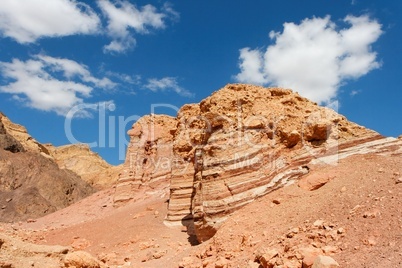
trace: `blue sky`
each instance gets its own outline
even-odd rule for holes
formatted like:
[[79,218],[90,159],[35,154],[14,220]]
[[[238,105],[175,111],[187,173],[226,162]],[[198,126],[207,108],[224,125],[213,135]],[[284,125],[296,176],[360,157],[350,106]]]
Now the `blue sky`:
[[24,125],[39,142],[60,145],[76,142],[88,143],[110,163],[117,164],[124,160],[126,132],[140,116],[153,112],[174,115],[179,107],[186,103],[198,102],[228,83],[240,82],[291,88],[319,103],[335,108],[354,122],[375,130],[386,136],[399,136],[402,132],[402,0],[317,0],[305,1],[295,0],[281,1],[277,0],[185,1],[136,1],[2,0],[0,6],[0,110],[17,123]]

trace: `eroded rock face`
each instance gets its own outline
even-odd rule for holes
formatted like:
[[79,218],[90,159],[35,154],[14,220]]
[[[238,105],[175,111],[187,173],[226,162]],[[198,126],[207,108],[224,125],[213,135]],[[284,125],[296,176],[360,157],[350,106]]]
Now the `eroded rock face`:
[[[378,134],[348,121],[331,109],[321,107],[289,90],[277,88],[266,88],[250,85],[236,84],[228,85],[197,104],[184,105],[179,111],[176,119],[156,116],[145,117],[135,124],[130,132],[131,140],[125,165],[127,174],[124,178],[131,178],[126,181],[132,191],[142,185],[148,185],[157,178],[163,177],[163,181],[170,181],[170,196],[168,213],[164,222],[169,225],[182,224],[185,220],[193,221],[197,238],[201,242],[213,236],[220,224],[228,214],[261,196],[292,182],[309,171],[306,164],[319,155],[332,154],[344,143],[360,138],[378,137]],[[155,161],[162,157],[170,158],[170,162],[161,174],[155,167],[143,168],[149,160]],[[130,154],[136,154],[143,163],[134,165]],[[150,131],[150,126],[154,126],[154,131]]]
[[116,192],[114,198],[115,203],[120,203],[132,199],[132,193],[142,187],[154,188],[160,186],[168,188],[171,177],[173,153],[173,138],[177,122],[175,118],[165,115],[151,115],[145,116],[138,120],[128,132],[130,139],[130,143],[127,150],[126,159],[122,169],[118,183],[116,187]]
[[93,188],[85,182],[76,174],[71,171],[59,168],[45,147],[38,143],[27,133],[25,128],[19,125],[13,123],[4,115],[0,113],[0,221],[6,222],[10,222],[40,217],[65,207],[93,193]]
[[0,113],[0,122],[3,126],[4,130],[17,141],[21,144],[25,151],[29,151],[37,153],[40,153],[45,156],[49,156],[49,153],[47,149],[41,144],[34,139],[27,131],[27,130],[24,126],[17,124],[13,122],[7,117],[4,114]]
[[31,152],[25,152],[13,153],[0,149],[0,221],[8,222],[12,222],[40,217],[70,205],[75,202],[95,192],[92,187],[86,183],[77,175],[71,171],[59,169],[55,162],[39,154]]
[[25,151],[24,147],[21,144],[21,143],[8,133],[7,132],[5,127],[3,123],[5,117],[4,115],[0,113],[0,148],[4,149],[4,150],[12,152],[12,153],[21,152]]

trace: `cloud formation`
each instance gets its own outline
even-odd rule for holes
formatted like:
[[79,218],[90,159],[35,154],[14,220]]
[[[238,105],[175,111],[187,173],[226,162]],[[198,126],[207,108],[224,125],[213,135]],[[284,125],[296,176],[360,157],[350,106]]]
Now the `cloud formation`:
[[98,32],[100,24],[100,19],[90,7],[83,3],[74,1],[64,0],[0,0],[0,31],[2,35],[14,39],[20,43],[31,43],[43,37],[55,37],[72,35],[77,34],[92,34]]
[[276,43],[268,46],[266,50],[245,48],[240,50],[239,64],[240,72],[235,77],[237,81],[265,85],[274,85],[291,88],[308,98],[323,104],[329,104],[336,98],[339,87],[349,79],[356,79],[366,74],[372,70],[380,67],[380,63],[376,59],[377,54],[372,50],[371,45],[376,42],[382,33],[381,26],[377,21],[365,15],[359,17],[348,16],[342,21],[350,27],[340,29],[329,17],[306,19],[299,24],[285,22],[283,32],[270,32],[269,37]]
[[136,42],[135,38],[131,35],[131,30],[139,34],[148,34],[151,28],[156,29],[162,29],[166,27],[165,23],[165,19],[169,17],[173,18],[178,16],[178,13],[173,10],[169,5],[165,4],[160,12],[153,6],[149,4],[139,8],[127,1],[121,0],[112,3],[108,0],[98,0],[98,5],[107,19],[107,34],[113,39],[110,44],[104,47],[104,52],[121,53],[133,47]]
[[148,79],[148,83],[144,85],[144,88],[148,89],[154,92],[163,91],[173,91],[182,96],[188,97],[192,97],[193,95],[191,92],[185,89],[180,86],[179,85],[176,78],[172,77],[163,77],[165,78],[158,79],[154,78],[150,79]]
[[[69,59],[56,58],[44,55],[37,55],[25,62],[18,59],[13,59],[12,62],[0,62],[0,69],[2,77],[7,81],[5,85],[0,86],[0,92],[12,94],[15,99],[22,101],[29,107],[44,111],[53,111],[60,115],[65,116],[72,107],[79,104],[85,104],[84,99],[90,97],[94,88],[111,89],[116,85],[107,78],[100,79],[92,76],[87,67]],[[83,111],[82,116],[88,115]]]
[[104,52],[115,53],[122,53],[134,47],[136,43],[133,33],[142,34],[146,34],[150,33],[151,29],[161,29],[165,28],[167,19],[177,20],[179,15],[170,4],[166,3],[158,10],[155,6],[149,4],[138,8],[133,4],[126,0],[98,0],[97,4],[106,20],[106,26],[102,25],[100,14],[98,14],[88,5],[78,1],[68,0],[0,0],[0,32],[4,37],[9,37],[22,44],[32,43],[41,38],[50,37],[59,37],[80,34],[100,34],[104,33],[112,39],[110,43],[104,47]]

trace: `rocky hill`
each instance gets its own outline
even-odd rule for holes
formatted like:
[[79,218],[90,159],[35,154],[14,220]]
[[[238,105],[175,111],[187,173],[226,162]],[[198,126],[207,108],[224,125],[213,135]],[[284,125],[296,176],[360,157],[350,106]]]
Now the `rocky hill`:
[[[56,163],[52,160],[45,147],[39,144],[26,133],[25,128],[19,127],[15,124],[11,124],[9,120],[2,113],[0,120],[0,143],[2,146],[0,150],[0,217],[1,221],[16,221],[39,217],[48,214],[71,204],[94,192],[91,186],[86,183],[76,174],[71,171],[60,169]],[[12,126],[12,131],[8,132],[10,125]]]
[[133,192],[141,186],[145,187],[170,184],[170,193],[169,208],[165,223],[169,225],[194,225],[197,239],[201,242],[211,238],[229,214],[255,199],[283,186],[291,183],[309,172],[308,163],[319,156],[335,154],[341,146],[353,142],[373,140],[382,138],[379,134],[351,122],[331,109],[322,107],[300,96],[290,90],[277,88],[266,88],[250,85],[236,84],[226,86],[197,104],[184,105],[179,111],[176,118],[155,115],[147,116],[138,121],[128,133],[131,138],[123,173],[117,186],[115,199],[116,203],[129,199]]
[[51,159],[57,163],[61,169],[67,169],[74,172],[91,185],[98,189],[102,189],[110,186],[116,182],[121,171],[121,166],[113,166],[109,164],[96,153],[91,150],[87,144],[72,144],[61,146],[54,146],[50,143],[42,144],[37,141],[29,134],[24,126],[17,124],[13,122],[2,113],[0,120],[6,132],[12,137],[20,143],[24,150],[29,152],[38,153],[47,158]]

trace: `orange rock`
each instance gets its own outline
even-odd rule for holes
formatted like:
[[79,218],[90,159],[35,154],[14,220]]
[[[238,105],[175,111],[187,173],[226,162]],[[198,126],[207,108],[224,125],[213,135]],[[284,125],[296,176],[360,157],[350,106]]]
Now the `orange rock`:
[[298,183],[299,187],[305,190],[311,191],[316,190],[323,186],[327,183],[332,179],[336,177],[334,176],[323,173],[312,173],[314,174],[310,174],[305,177],[301,178]]

